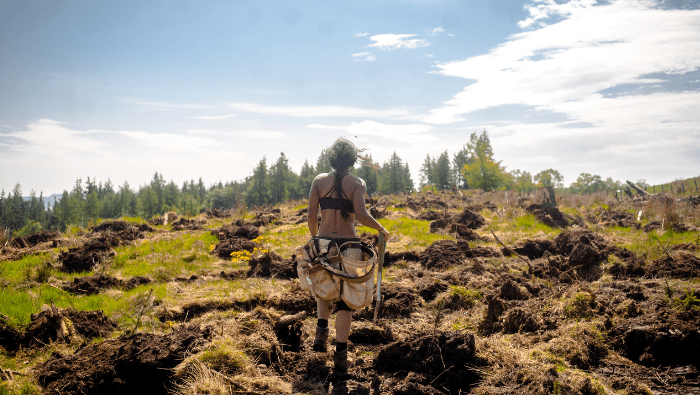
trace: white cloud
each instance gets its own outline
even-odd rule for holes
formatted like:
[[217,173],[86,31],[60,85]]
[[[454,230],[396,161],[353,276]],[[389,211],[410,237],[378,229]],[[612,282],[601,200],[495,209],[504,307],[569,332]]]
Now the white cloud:
[[14,138],[19,141],[10,145],[13,151],[30,155],[33,159],[48,158],[59,158],[69,155],[98,155],[105,150],[105,145],[94,138],[95,135],[105,133],[105,131],[99,130],[77,131],[65,127],[63,122],[47,119],[41,119],[28,125],[26,130],[9,132],[1,135]]
[[366,33],[359,33],[354,36],[356,37],[363,37],[368,35],[370,33],[364,32]]
[[164,152],[172,153],[173,152],[185,152],[189,151],[202,152],[208,147],[215,147],[219,145],[217,141],[212,139],[168,133],[151,133],[140,131],[120,131],[119,133],[132,139],[137,140],[152,147],[154,147]]
[[219,130],[197,129],[191,129],[187,131],[188,134],[205,135],[215,135],[221,137],[225,136],[232,137],[236,137],[240,139],[253,140],[279,140],[287,137],[286,133],[261,129],[245,128],[246,129],[233,131],[227,130]]
[[408,111],[404,109],[393,109],[381,110],[367,109],[343,106],[278,106],[253,103],[233,102],[226,104],[229,108],[244,112],[263,114],[281,115],[295,117],[337,117],[341,118],[350,117],[371,117],[378,118],[395,117],[407,115]]
[[216,109],[221,107],[218,105],[211,104],[205,103],[177,103],[163,102],[143,100],[134,100],[133,103],[151,110],[162,110],[185,109]]
[[430,44],[426,39],[411,39],[411,37],[415,37],[415,34],[381,34],[371,36],[370,39],[375,42],[366,46],[369,48],[377,48],[381,50],[391,50],[403,48],[410,49],[414,49],[420,47],[424,47]]
[[[569,19],[532,31],[513,35],[510,40],[486,54],[460,61],[438,64],[440,74],[476,80],[425,119],[432,123],[452,123],[462,119],[461,115],[477,110],[508,104],[522,104],[541,110],[560,112],[586,123],[597,117],[597,113],[582,113],[576,109],[580,103],[598,99],[598,92],[623,84],[647,84],[659,81],[644,77],[652,73],[683,73],[700,67],[700,36],[697,29],[700,24],[700,11],[663,10],[652,7],[650,2],[625,0],[595,7],[582,0],[558,5],[548,1],[541,15],[568,15]],[[607,101],[615,107],[618,100]],[[633,117],[626,122],[635,122]]]
[[399,142],[406,145],[437,140],[430,133],[432,126],[421,124],[392,125],[368,120],[359,123],[353,122],[345,126],[332,126],[316,124],[307,125],[309,128],[320,129],[345,130],[348,134],[355,136],[371,136],[378,139],[387,140],[391,140],[395,142]]
[[376,58],[372,52],[363,52],[359,53],[356,53],[351,55],[352,59],[356,61],[376,61]]
[[431,30],[427,31],[427,35],[431,36],[435,36],[439,34],[440,33],[444,33],[445,31],[445,29],[441,27],[438,27]]
[[235,114],[226,114],[228,115],[212,116],[196,116],[190,117],[191,119],[210,120],[218,120],[230,118],[235,116]]
[[[593,6],[596,4],[596,0],[571,0],[571,1],[559,4],[552,0],[534,0],[539,5],[531,5],[526,7],[531,17],[517,23],[522,28],[529,27],[536,22],[555,16],[568,17],[579,9]],[[540,22],[540,26],[545,26],[545,22]]]

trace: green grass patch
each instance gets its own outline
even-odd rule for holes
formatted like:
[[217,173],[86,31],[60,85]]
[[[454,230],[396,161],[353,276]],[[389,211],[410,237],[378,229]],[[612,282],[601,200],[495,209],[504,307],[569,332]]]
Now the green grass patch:
[[161,269],[166,268],[174,276],[187,274],[198,273],[206,269],[210,263],[219,259],[209,253],[210,246],[215,245],[218,241],[217,237],[208,232],[179,234],[177,238],[165,238],[153,240],[139,240],[136,245],[128,245],[115,248],[116,253],[112,263],[112,269],[119,270],[124,277],[137,276],[154,276]]
[[109,316],[119,312],[124,312],[130,310],[130,299],[135,295],[146,292],[152,288],[154,289],[154,297],[162,299],[168,297],[166,284],[147,284],[127,291],[109,294],[101,294],[82,296],[76,296],[62,290],[47,285],[43,285],[26,290],[10,288],[8,287],[0,289],[0,313],[8,316],[11,326],[22,327],[28,325],[30,321],[30,315],[39,312],[44,304],[49,305],[52,301],[58,308],[66,308],[70,307],[83,311],[101,310]]
[[[383,218],[378,221],[383,226],[392,234],[391,239],[397,240],[393,238],[409,238],[408,248],[425,247],[438,240],[446,239],[450,239],[454,240],[454,237],[448,234],[430,233],[429,227],[430,221],[405,218],[397,220]],[[378,232],[374,229],[360,225],[357,229],[359,235],[363,232],[374,233]]]

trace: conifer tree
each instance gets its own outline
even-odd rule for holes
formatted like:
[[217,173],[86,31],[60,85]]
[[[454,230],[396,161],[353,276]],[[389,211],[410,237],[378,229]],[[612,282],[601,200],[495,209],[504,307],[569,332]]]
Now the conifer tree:
[[443,152],[432,167],[433,176],[434,184],[435,188],[439,190],[446,190],[451,189],[451,175],[450,162],[447,150]]
[[265,156],[254,170],[250,185],[246,193],[245,201],[248,206],[260,206],[268,203],[269,199],[269,188],[267,176],[267,170],[266,159]]
[[283,151],[281,153],[279,159],[275,164],[270,167],[270,203],[274,204],[286,201],[289,195],[288,190],[289,174],[290,170],[288,165],[288,161]]

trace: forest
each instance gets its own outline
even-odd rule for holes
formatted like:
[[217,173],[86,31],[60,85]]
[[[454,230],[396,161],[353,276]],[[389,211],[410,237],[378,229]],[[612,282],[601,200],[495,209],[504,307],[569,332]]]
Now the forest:
[[[137,217],[150,218],[168,211],[190,216],[208,208],[225,209],[244,205],[251,208],[307,198],[313,178],[318,174],[332,171],[329,160],[329,147],[322,150],[314,166],[306,160],[298,173],[291,169],[284,151],[273,164],[269,165],[265,156],[255,167],[252,174],[243,180],[220,182],[206,186],[202,178],[186,181],[180,186],[173,181],[166,182],[163,174],[156,172],[150,182],[135,189],[127,181],[116,187],[109,179],[104,183],[88,176],[85,181],[78,177],[71,190],[64,190],[61,197],[47,207],[43,203],[43,191],[37,197],[35,191],[31,190],[28,201],[23,199],[23,192],[19,182],[7,195],[4,189],[0,192],[0,230],[16,236],[27,235],[43,230],[64,230],[70,225],[86,225],[99,218],[106,219],[125,217]],[[364,157],[351,173],[366,181],[368,194],[388,194],[421,190],[480,189],[486,191],[508,190],[525,193],[542,186],[551,186],[563,192],[582,193],[619,189],[622,184],[609,178],[604,180],[598,175],[583,173],[568,188],[564,188],[564,177],[555,169],[545,169],[535,174],[517,169],[508,171],[495,157],[487,131],[472,133],[468,141],[451,158],[447,150],[434,157],[427,155],[419,171],[420,185],[414,185],[408,165],[394,152],[389,160],[380,165],[375,163],[371,155]],[[644,180],[637,181],[644,186]]]

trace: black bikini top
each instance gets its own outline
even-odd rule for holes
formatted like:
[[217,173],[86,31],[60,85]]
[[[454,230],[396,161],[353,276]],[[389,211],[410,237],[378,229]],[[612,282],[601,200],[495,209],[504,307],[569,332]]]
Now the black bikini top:
[[[332,189],[322,197],[319,199],[319,203],[322,210],[329,209],[340,210],[344,209],[350,213],[354,213],[353,203],[345,194],[341,188],[341,197],[335,198],[330,196],[336,189],[336,185],[334,182]],[[342,183],[342,176],[341,181]]]

